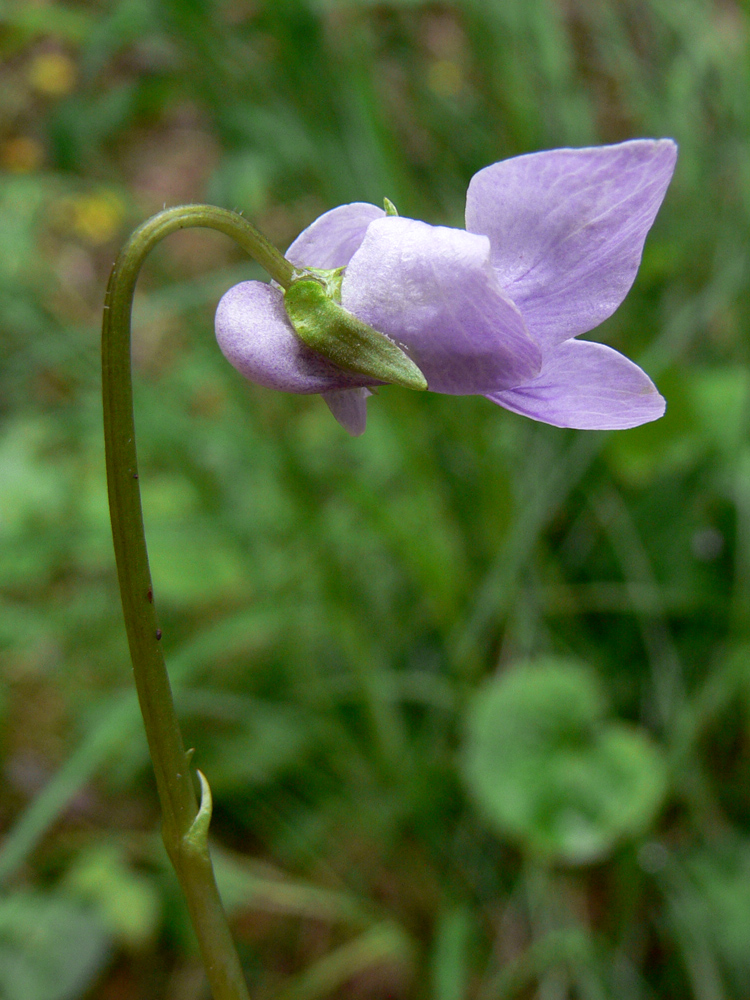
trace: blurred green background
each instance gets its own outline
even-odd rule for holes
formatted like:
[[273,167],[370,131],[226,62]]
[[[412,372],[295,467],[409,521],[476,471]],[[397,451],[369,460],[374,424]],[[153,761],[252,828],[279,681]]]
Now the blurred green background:
[[172,236],[145,265],[135,306],[136,405],[145,511],[164,644],[188,741],[213,787],[218,870],[253,997],[265,1000],[336,998],[720,1000],[750,996],[750,455],[747,354],[750,331],[750,9],[740,0],[471,0],[448,3],[360,0],[5,0],[0,6],[0,718],[0,996],[5,1000],[204,1000],[207,991],[183,905],[160,843],[155,792],[133,694],[111,550],[100,423],[98,324],[108,270],[127,232],[160,207],[198,199],[242,210],[282,249],[320,212],[346,201],[392,199],[404,215],[461,227],[467,181],[487,163],[537,149],[672,135],[681,146],[677,173],[647,244],[635,289],[595,336],[641,362],[669,400],[665,419],[615,435],[557,430],[508,413],[486,401],[385,389],[371,402],[367,434],[349,439],[317,397],[288,397],[246,384],[222,359],[212,336],[212,310],[232,282],[262,275],[223,236],[193,231]]

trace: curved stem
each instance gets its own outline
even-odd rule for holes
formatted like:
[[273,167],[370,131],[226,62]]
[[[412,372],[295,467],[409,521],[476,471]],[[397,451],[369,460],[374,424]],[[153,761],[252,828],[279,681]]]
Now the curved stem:
[[176,716],[158,629],[144,530],[137,466],[132,390],[130,328],[134,288],[144,258],[159,241],[176,230],[196,226],[212,228],[231,236],[285,289],[290,284],[294,268],[244,217],[213,206],[188,205],[159,212],[135,231],[122,250],[112,270],[105,299],[102,342],[104,426],[109,501],[120,589],[134,675],[162,809],[164,843],[184,891],[215,1000],[248,1000],[248,992],[215,881],[207,841],[211,802],[207,783],[201,774],[202,797],[199,811],[191,769]]

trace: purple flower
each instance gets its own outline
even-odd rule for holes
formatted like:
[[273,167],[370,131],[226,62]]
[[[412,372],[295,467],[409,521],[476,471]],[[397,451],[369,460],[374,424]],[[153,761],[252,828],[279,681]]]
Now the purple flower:
[[[442,227],[392,215],[371,204],[355,203],[333,209],[316,220],[293,242],[286,255],[297,268],[345,269],[341,289],[341,306],[391,339],[421,368],[431,391],[453,394],[481,394],[510,410],[556,426],[595,429],[629,428],[662,416],[666,405],[646,373],[609,346],[574,339],[595,327],[616,311],[635,279],[645,240],[673,174],[677,150],[672,140],[634,140],[613,146],[554,150],[520,156],[491,165],[473,176],[467,193],[466,230]],[[299,340],[286,313],[280,288],[252,280],[232,287],[220,301],[216,318],[217,339],[226,357],[246,378],[265,386],[295,393],[321,393],[338,420],[354,435],[365,429],[367,387],[378,384],[373,378],[342,370]]]

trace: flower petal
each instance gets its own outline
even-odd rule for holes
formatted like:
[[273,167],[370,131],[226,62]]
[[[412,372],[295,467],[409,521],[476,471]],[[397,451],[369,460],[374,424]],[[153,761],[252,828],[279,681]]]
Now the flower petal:
[[593,329],[615,311],[632,285],[640,262],[644,242],[672,177],[678,149],[672,140],[639,140],[595,148],[554,150],[521,156],[488,166],[473,177],[467,193],[466,220],[467,231],[488,235],[492,245],[492,261],[504,291],[520,309],[528,327],[545,351],[563,341]]
[[372,221],[386,216],[384,210],[368,203],[352,203],[332,209],[318,218],[298,236],[288,249],[285,256],[295,267],[307,267],[323,269],[332,269],[345,266],[362,243],[367,228]]
[[371,392],[366,388],[360,388],[336,390],[323,393],[322,396],[336,420],[353,436],[360,436],[366,430],[366,401]]
[[489,239],[460,230],[438,227],[401,217],[387,217],[371,222],[361,245],[346,268],[342,286],[342,304],[348,310],[395,341],[419,365],[432,391],[456,394],[484,393],[518,385],[539,373],[541,352],[530,336],[518,310],[501,291],[489,260]]
[[559,346],[546,361],[541,375],[523,387],[504,392],[488,394],[488,398],[509,410],[555,426],[585,429],[626,429],[657,419],[663,415],[666,403],[649,378],[635,363],[605,345],[571,339]]
[[262,282],[248,281],[234,286],[222,297],[216,313],[215,326],[218,343],[227,360],[248,379],[266,387],[289,392],[308,394],[377,383],[371,379],[343,371],[309,348],[297,337],[284,309],[283,295],[278,289]]

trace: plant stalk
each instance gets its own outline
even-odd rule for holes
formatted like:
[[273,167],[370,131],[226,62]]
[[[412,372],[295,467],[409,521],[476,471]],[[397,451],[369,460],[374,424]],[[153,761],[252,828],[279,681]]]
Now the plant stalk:
[[177,230],[192,227],[210,227],[233,237],[284,289],[290,285],[294,268],[248,221],[235,213],[207,205],[189,205],[168,209],[152,217],[133,233],[119,255],[112,270],[105,298],[102,343],[104,426],[108,488],[114,544],[123,609],[135,680],[163,815],[162,832],[165,846],[184,892],[215,1000],[249,1000],[247,988],[216,884],[207,842],[212,800],[206,779],[198,771],[202,794],[199,808],[190,763],[191,752],[186,752],[176,715],[160,640],[144,530],[138,474],[133,406],[131,362],[131,317],[134,288],[144,258],[159,241]]

